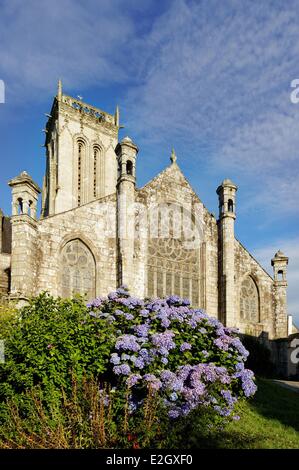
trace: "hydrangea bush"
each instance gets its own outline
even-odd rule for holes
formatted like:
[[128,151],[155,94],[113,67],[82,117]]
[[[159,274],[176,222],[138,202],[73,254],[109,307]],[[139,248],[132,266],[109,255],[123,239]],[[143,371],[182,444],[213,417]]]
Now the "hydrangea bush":
[[186,416],[192,411],[201,407],[207,410],[213,410],[219,417],[239,419],[234,410],[238,400],[252,396],[256,390],[253,372],[245,368],[245,363],[248,353],[239,339],[237,330],[224,327],[217,319],[209,317],[203,310],[190,307],[190,301],[174,296],[170,296],[164,299],[149,299],[143,300],[130,296],[126,286],[122,286],[106,298],[97,298],[88,304],[89,315],[99,322],[105,322],[113,326],[114,336],[108,369],[115,377],[118,388],[124,387],[129,391],[130,413],[134,413],[143,403],[149,391],[159,397],[170,418],[174,419]]

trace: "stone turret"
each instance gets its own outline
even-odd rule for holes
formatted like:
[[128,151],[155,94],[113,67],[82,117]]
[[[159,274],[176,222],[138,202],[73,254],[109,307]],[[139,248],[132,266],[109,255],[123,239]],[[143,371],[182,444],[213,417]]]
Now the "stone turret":
[[38,228],[36,219],[38,196],[41,191],[37,184],[35,183],[27,172],[23,171],[20,175],[10,181],[9,185],[12,189],[12,215],[11,219],[12,229],[12,245],[11,268],[11,294],[16,297],[24,298],[34,293],[37,267],[37,240]]
[[118,265],[119,269],[118,276],[118,284],[125,284],[134,291],[132,283],[134,244],[134,212],[135,194],[136,172],[136,160],[138,148],[129,137],[125,137],[116,147],[116,153],[118,161],[117,196],[118,224],[118,248],[119,260]]
[[38,197],[41,191],[41,190],[31,177],[25,170],[20,175],[13,179],[9,181],[9,185],[12,189],[12,216],[21,215],[29,215],[31,218],[36,219],[37,211],[37,207]]
[[219,201],[218,240],[219,238],[219,296],[220,319],[227,327],[236,326],[236,316],[235,307],[236,303],[235,294],[235,239],[234,228],[236,216],[236,195],[237,187],[230,179],[225,179],[217,189]]
[[274,256],[271,261],[271,265],[273,266],[274,276],[274,282],[273,286],[274,294],[274,302],[275,324],[275,332],[277,338],[286,337],[288,334],[288,321],[287,310],[287,272],[288,258],[283,252],[279,250]]

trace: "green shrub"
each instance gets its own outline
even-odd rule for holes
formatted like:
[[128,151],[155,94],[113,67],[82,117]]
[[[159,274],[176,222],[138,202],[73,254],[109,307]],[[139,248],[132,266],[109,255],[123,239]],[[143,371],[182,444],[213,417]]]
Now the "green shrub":
[[6,332],[10,327],[15,318],[17,318],[18,314],[18,310],[17,310],[14,302],[10,301],[4,297],[0,297],[0,339],[4,339]]
[[17,316],[12,316],[9,326],[0,334],[5,343],[5,363],[0,366],[0,403],[7,398],[21,394],[39,383],[46,391],[45,395],[49,401],[62,387],[67,391],[70,387],[70,370],[79,378],[85,373],[96,376],[104,373],[109,362],[113,338],[113,327],[108,323],[98,322],[88,314],[84,301],[80,298],[69,300],[55,299],[45,293],[31,300],[29,305],[22,308]]
[[[49,445],[58,445],[55,436],[60,436],[61,446],[81,447],[122,446],[159,446],[162,442],[172,447],[179,442],[179,436],[187,431],[191,418],[205,434],[214,427],[221,426],[231,419],[238,419],[233,408],[239,401],[254,394],[256,389],[252,372],[243,366],[248,354],[234,329],[226,328],[216,319],[210,317],[202,310],[192,308],[188,300],[173,295],[165,299],[143,300],[131,297],[126,288],[122,287],[105,298],[97,298],[86,306],[82,298],[66,299],[55,299],[45,293],[33,299],[12,318],[4,333],[6,363],[0,366],[0,423],[3,427],[2,442],[4,447],[10,440],[17,446],[44,446],[43,436],[48,429]],[[97,414],[96,427],[105,428],[106,441],[93,433],[91,425],[94,407],[102,410],[101,418]],[[93,396],[86,384],[94,385]]]

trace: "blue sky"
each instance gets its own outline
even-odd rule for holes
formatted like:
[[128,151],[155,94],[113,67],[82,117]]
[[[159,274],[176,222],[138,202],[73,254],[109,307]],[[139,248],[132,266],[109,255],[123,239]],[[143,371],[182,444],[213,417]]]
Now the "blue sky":
[[56,90],[57,78],[62,77],[65,93],[82,96],[85,101],[112,113],[118,103],[121,111],[121,121],[125,128],[120,136],[129,134],[140,147],[138,159],[138,186],[142,185],[168,165],[171,148],[175,147],[179,164],[191,184],[210,211],[217,213],[216,187],[224,178],[229,177],[238,185],[236,235],[271,274],[270,259],[279,248],[289,256],[289,311],[299,323],[299,232],[299,106],[290,101],[291,81],[299,76],[299,30],[298,1],[182,0],[76,0],[0,0],[0,77],[6,84],[6,103],[0,105],[1,162],[0,177],[0,207],[10,214],[10,192],[6,182],[25,168],[40,185],[45,165],[42,130]]

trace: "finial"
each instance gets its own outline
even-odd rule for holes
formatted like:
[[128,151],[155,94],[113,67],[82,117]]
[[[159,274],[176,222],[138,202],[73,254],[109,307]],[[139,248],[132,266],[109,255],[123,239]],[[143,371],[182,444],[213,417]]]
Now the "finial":
[[117,104],[114,117],[115,125],[115,126],[119,127],[120,116],[119,109],[119,108]]
[[177,158],[174,148],[172,148],[171,155],[170,159],[172,163],[175,163],[177,159]]
[[61,101],[62,95],[62,82],[60,78],[58,81],[57,97],[58,101]]

